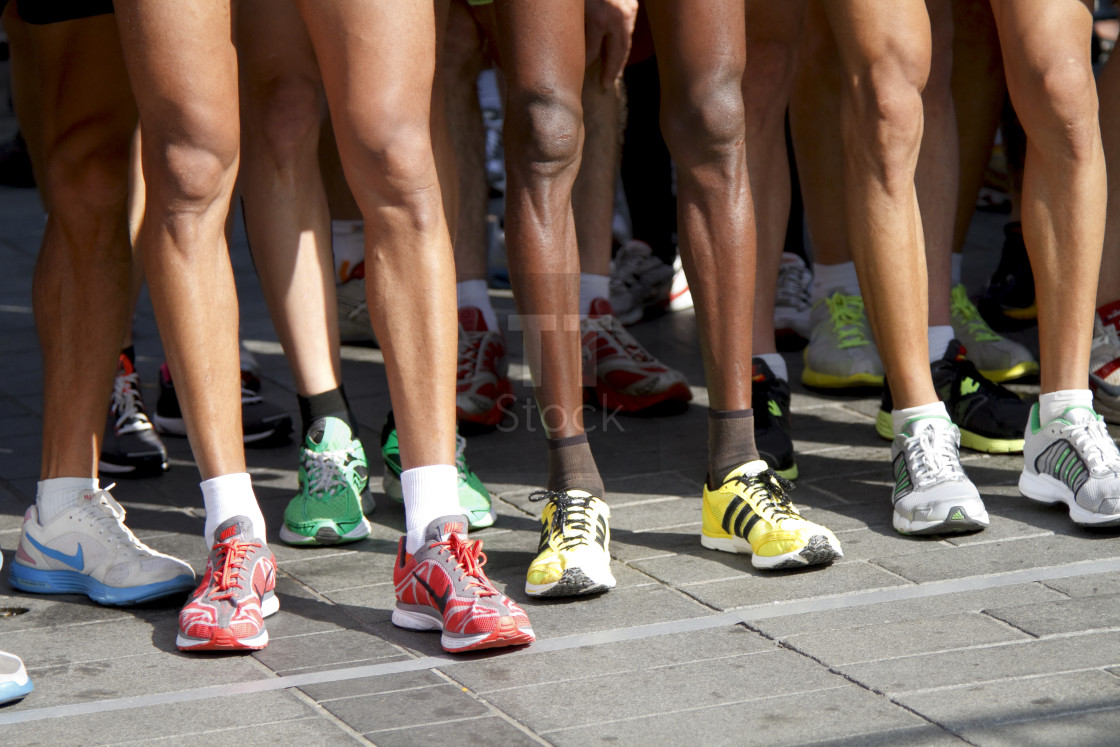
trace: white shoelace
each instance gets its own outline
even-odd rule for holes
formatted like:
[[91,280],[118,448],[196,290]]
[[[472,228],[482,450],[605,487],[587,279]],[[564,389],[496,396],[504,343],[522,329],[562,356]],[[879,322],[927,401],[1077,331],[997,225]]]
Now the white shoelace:
[[1078,452],[1086,462],[1091,474],[1097,475],[1103,472],[1120,473],[1120,452],[1101,420],[1095,419],[1071,424],[1062,428],[1062,434],[1069,438]]
[[783,262],[779,269],[775,301],[775,305],[789,307],[801,310],[807,308],[811,305],[811,286],[812,276],[808,267],[801,263]]
[[109,493],[116,483],[96,492],[83,513],[89,515],[91,523],[98,528],[101,534],[107,535],[112,542],[123,535],[125,546],[140,554],[148,555],[152,553],[131,531],[124,523],[125,510]]
[[121,434],[150,430],[153,427],[147,416],[142,410],[142,400],[139,389],[139,374],[135,372],[127,375],[119,374],[115,377],[111,403],[112,410],[119,414],[114,425],[116,431]]
[[905,447],[908,461],[912,470],[912,478],[917,487],[925,487],[945,480],[964,479],[965,476],[959,462],[958,452],[948,429],[941,429],[931,426],[926,426],[914,437],[907,440]]

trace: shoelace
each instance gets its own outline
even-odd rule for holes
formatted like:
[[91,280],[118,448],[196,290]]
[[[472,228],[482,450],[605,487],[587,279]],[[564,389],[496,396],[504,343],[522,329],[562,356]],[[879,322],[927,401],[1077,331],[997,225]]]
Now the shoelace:
[[112,411],[119,414],[113,426],[117,432],[122,434],[149,430],[153,427],[147,415],[143,410],[143,404],[139,389],[139,374],[135,372],[127,375],[119,374],[115,376],[111,402]]
[[259,549],[262,545],[257,542],[246,542],[234,540],[217,545],[218,556],[216,560],[220,566],[220,570],[215,570],[212,575],[214,589],[209,598],[216,601],[233,600],[237,589],[241,589],[240,576],[246,556],[251,549]]
[[964,479],[964,474],[959,462],[957,451],[948,432],[932,427],[925,427],[915,436],[907,440],[905,447],[908,462],[911,466],[913,473],[912,477],[917,487],[923,487],[945,479]]
[[1120,472],[1120,452],[1103,423],[1095,418],[1082,423],[1076,423],[1063,427],[1062,431],[1073,443],[1078,452],[1086,461],[1092,474],[1098,474],[1103,471]]
[[455,460],[458,476],[459,483],[465,482],[470,470],[465,458],[466,439],[456,432],[456,453]]
[[860,296],[850,296],[840,293],[834,293],[826,299],[834,329],[838,337],[838,347],[842,349],[869,345],[869,341],[863,331],[861,323],[864,317],[864,304]]
[[456,570],[460,571],[459,581],[468,580],[462,590],[467,591],[473,591],[476,596],[481,597],[493,596],[499,594],[489,582],[482,568],[487,560],[485,554],[481,552],[482,542],[465,540],[459,535],[454,533],[449,535],[447,540],[436,544],[440,547],[446,547],[450,552],[456,563]]
[[617,320],[612,314],[603,316],[590,316],[585,318],[591,332],[602,336],[619,348],[633,361],[644,363],[652,363],[656,360]]
[[95,492],[89,506],[97,511],[89,512],[91,523],[99,528],[101,534],[108,534],[111,540],[122,535],[129,546],[139,552],[147,554],[145,547],[124,523],[125,510],[108,492],[115,486],[114,482],[107,487]]
[[787,495],[794,487],[793,483],[767,468],[762,472],[748,476],[739,475],[735,479],[753,499],[759,514],[774,523],[787,518],[801,518]]
[[808,307],[811,303],[811,273],[805,265],[791,262],[787,263],[783,262],[779,268],[775,301],[775,305],[803,309]]
[[978,310],[968,297],[966,290],[962,284],[953,288],[951,294],[951,314],[958,317],[967,326],[968,330],[978,341],[993,342],[1001,340],[1001,336],[994,332],[980,314]]
[[[575,496],[563,491],[540,490],[529,494],[529,501],[535,502],[546,500],[552,501],[555,507],[551,523],[551,533],[562,538],[558,549],[567,550],[582,544],[589,544],[593,539],[593,528],[589,514],[594,496]],[[566,529],[571,529],[573,533],[567,534]]]
[[333,489],[346,480],[342,470],[342,465],[346,463],[349,456],[349,450],[328,450],[320,452],[304,451],[302,461],[303,466],[308,478],[308,494],[314,497],[324,497],[333,493]]
[[647,284],[644,277],[651,269],[655,269],[662,263],[651,255],[649,250],[640,244],[627,243],[623,246],[615,257],[613,270],[610,279],[610,284],[612,293],[633,288],[640,288]]
[[474,371],[478,360],[481,343],[486,338],[486,333],[465,331],[461,325],[459,331],[458,357],[457,362],[457,378],[469,377]]

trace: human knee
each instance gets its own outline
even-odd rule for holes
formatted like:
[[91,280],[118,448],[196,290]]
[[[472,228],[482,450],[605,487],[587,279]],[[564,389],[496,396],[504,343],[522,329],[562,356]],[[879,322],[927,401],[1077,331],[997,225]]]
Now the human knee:
[[322,115],[320,89],[316,82],[301,78],[273,81],[264,90],[257,106],[257,112],[259,132],[273,160],[282,167],[292,163],[309,150],[313,151],[317,147],[319,127]]
[[1032,74],[1030,87],[1015,96],[1015,102],[1019,115],[1028,131],[1040,133],[1040,141],[1045,142],[1048,152],[1076,160],[1084,160],[1095,150],[1098,134],[1096,89],[1091,70],[1075,60],[1066,58]]
[[526,169],[535,174],[546,177],[554,177],[578,165],[583,113],[578,91],[569,96],[549,89],[510,92],[505,125],[507,129],[506,144],[511,170]]
[[206,209],[228,195],[234,178],[239,154],[239,127],[235,116],[232,122],[224,119],[215,112],[197,111],[183,112],[172,127],[142,127],[144,169],[150,205],[172,212],[195,212]]
[[754,132],[778,125],[783,121],[792,83],[796,62],[796,50],[792,44],[781,41],[767,41],[762,40],[751,43],[748,63],[742,86],[746,125],[749,132]]
[[442,206],[428,126],[387,122],[376,130],[358,134],[360,145],[347,170],[348,179],[354,186],[354,195],[368,223],[376,223],[380,208],[390,206],[402,209],[411,230],[426,232],[432,230],[442,218]]
[[45,155],[45,194],[48,211],[75,235],[90,236],[97,232],[97,227],[122,218],[125,211],[128,185],[129,133],[115,133],[105,137],[88,130],[70,136],[50,146]]
[[879,164],[889,175],[901,166],[915,159],[920,142],[923,122],[923,105],[922,94],[927,68],[901,59],[872,65],[857,75],[851,90],[854,99],[855,131],[861,137],[853,145],[870,149],[871,160]]
[[743,146],[745,135],[745,112],[741,86],[742,68],[713,73],[702,80],[692,82],[675,96],[668,96],[663,101],[661,119],[666,142],[675,160],[684,165],[704,163],[729,157]]

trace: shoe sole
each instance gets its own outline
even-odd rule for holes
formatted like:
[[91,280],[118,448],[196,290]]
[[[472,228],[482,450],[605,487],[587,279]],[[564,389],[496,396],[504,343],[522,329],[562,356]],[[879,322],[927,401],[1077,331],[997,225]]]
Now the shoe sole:
[[441,647],[450,653],[457,653],[494,648],[527,645],[535,641],[536,637],[531,627],[518,627],[511,617],[500,617],[498,627],[494,630],[475,635],[455,634],[444,631],[442,618],[436,618],[434,610],[432,615],[399,608],[394,609],[391,620],[394,625],[404,629],[422,632],[441,631]]
[[98,473],[116,476],[138,476],[157,475],[168,470],[168,462],[163,458],[148,460],[130,464],[124,464],[98,460]]
[[0,683],[0,705],[11,703],[19,700],[25,697],[33,691],[34,687],[32,682],[29,679],[27,683],[21,684],[13,682]]
[[9,569],[9,581],[13,587],[25,592],[44,594],[83,594],[99,604],[114,606],[125,606],[138,604],[192,591],[197,583],[194,576],[181,575],[165,581],[131,587],[111,587],[77,571],[47,571],[31,568],[15,561]]
[[[1024,446],[1024,438],[1002,439],[983,436],[968,430],[958,424],[958,429],[960,433],[960,446],[983,453],[1001,454],[1022,453]],[[893,441],[894,437],[893,424],[890,413],[879,409],[876,419],[876,430],[879,435],[886,440]]]
[[1104,527],[1120,526],[1120,515],[1104,515],[1092,513],[1077,504],[1073,493],[1064,483],[1047,475],[1031,473],[1024,469],[1020,477],[1018,485],[1020,493],[1025,497],[1037,502],[1051,505],[1064,502],[1068,507],[1070,518],[1079,526]]
[[970,512],[963,504],[949,506],[943,517],[928,519],[924,521],[914,521],[895,512],[893,518],[893,527],[901,534],[919,536],[981,531],[989,525],[989,517],[987,511],[982,506],[978,508],[974,506]]
[[1006,369],[979,369],[980,374],[991,381],[997,383],[1012,381],[1017,379],[1039,374],[1040,369],[1038,364],[1033,362],[1025,362]]
[[529,596],[537,598],[552,598],[589,595],[603,593],[615,587],[616,581],[608,568],[604,574],[594,574],[577,567],[566,569],[558,581],[548,584],[533,584],[527,581],[525,585],[525,593]]
[[762,570],[782,570],[826,564],[843,557],[843,553],[838,540],[823,534],[812,535],[803,547],[785,554],[776,556],[762,556],[755,554],[748,541],[734,536],[721,538],[702,534],[701,543],[704,548],[730,553],[751,555],[753,567]]
[[280,539],[287,544],[297,546],[327,546],[358,541],[369,536],[372,530],[372,524],[363,516],[360,522],[351,530],[343,532],[337,523],[332,521],[320,523],[315,531],[310,535],[301,533],[289,528],[286,524],[281,527],[279,534]]
[[880,374],[863,373],[844,376],[839,376],[816,371],[806,365],[801,376],[802,385],[822,389],[834,389],[872,387],[882,387],[884,383],[884,376]]
[[[263,627],[258,635],[245,638],[237,638],[231,630],[223,628],[218,630],[211,639],[199,639],[188,636],[179,631],[176,640],[176,645],[179,650],[188,651],[209,651],[260,650],[266,647],[269,641],[267,629]],[[266,618],[276,613],[279,609],[279,600],[274,593],[261,600],[261,607],[262,617]]]

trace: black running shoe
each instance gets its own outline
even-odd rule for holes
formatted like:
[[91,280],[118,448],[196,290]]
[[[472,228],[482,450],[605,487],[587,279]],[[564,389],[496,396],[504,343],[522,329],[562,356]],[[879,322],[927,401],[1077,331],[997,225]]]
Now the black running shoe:
[[136,476],[158,474],[168,468],[168,458],[166,448],[153,428],[142,399],[138,374],[131,359],[126,354],[120,353],[99,461],[99,473],[117,476]]
[[[949,344],[943,358],[931,364],[933,382],[939,397],[945,403],[951,419],[959,428],[961,436],[961,446],[987,453],[1022,453],[1024,441],[1024,429],[1030,415],[1031,406],[1010,390],[983,377],[972,363],[965,359],[965,349],[956,339]],[[894,437],[891,415],[893,403],[889,387],[885,385],[875,429],[883,438],[890,439]]]
[[787,381],[777,378],[762,358],[754,357],[752,361],[753,368],[752,383],[752,406],[754,410],[754,431],[756,447],[761,459],[781,477],[791,480],[798,478],[798,469],[794,456],[793,444],[791,438],[790,386]]
[[[253,372],[242,370],[241,375],[241,389],[243,440],[245,444],[280,444],[286,442],[292,431],[292,420],[290,415],[277,405],[265,401],[261,395],[261,381]],[[187,433],[168,366],[165,362],[160,368],[160,392],[154,420],[156,428],[162,434],[186,437]]]
[[1035,286],[1030,263],[1023,237],[1021,223],[1012,221],[1003,228],[1005,239],[999,264],[977,304],[978,310],[991,327],[998,330],[1024,329],[1037,323],[1037,306],[1035,298]]

